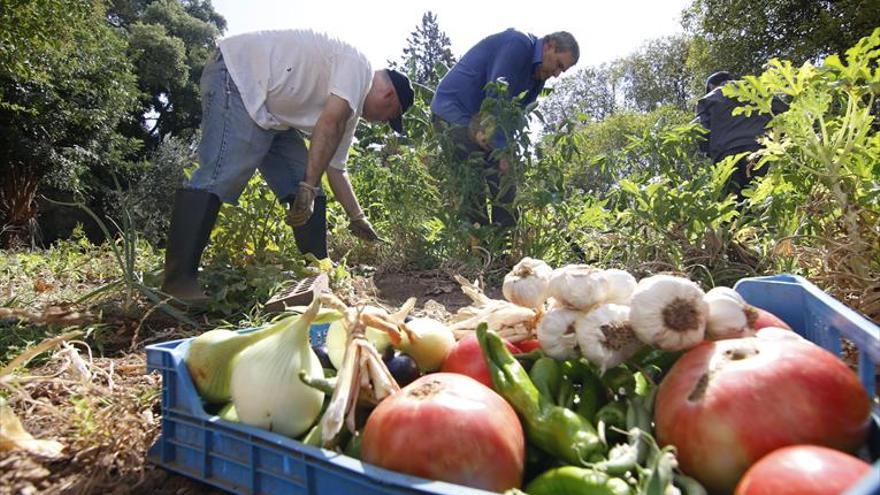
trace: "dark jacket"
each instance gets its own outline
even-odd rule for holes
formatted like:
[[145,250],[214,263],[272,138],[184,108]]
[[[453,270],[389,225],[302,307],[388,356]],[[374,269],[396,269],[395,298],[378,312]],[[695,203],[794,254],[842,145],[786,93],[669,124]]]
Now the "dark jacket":
[[[718,161],[729,151],[733,149],[758,148],[757,138],[764,134],[766,125],[772,116],[755,112],[748,117],[743,114],[732,116],[733,109],[743,104],[723,95],[722,86],[714,89],[699,100],[697,104],[697,117],[704,128],[709,131],[707,141],[700,143],[700,149],[708,154],[714,161]],[[774,114],[782,113],[787,109],[787,105],[775,97],[772,103],[772,110]]]

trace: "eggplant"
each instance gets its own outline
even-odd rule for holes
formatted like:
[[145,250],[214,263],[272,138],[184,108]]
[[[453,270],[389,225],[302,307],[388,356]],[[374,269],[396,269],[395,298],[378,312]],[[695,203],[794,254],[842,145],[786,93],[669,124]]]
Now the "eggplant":
[[397,382],[399,386],[403,387],[417,379],[421,374],[418,366],[413,358],[404,353],[397,353],[390,359],[386,360],[386,365],[390,372]]

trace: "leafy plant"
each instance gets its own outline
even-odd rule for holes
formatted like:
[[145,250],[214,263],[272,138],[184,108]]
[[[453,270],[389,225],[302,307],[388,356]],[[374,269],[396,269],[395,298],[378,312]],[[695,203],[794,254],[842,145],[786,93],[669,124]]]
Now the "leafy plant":
[[768,112],[771,97],[784,94],[790,101],[790,110],[771,119],[758,166],[769,167],[768,175],[761,181],[750,201],[764,210],[756,225],[783,243],[786,252],[803,256],[801,268],[806,274],[838,287],[846,299],[853,301],[870,315],[880,315],[880,230],[880,136],[877,132],[877,99],[880,94],[880,72],[876,69],[880,56],[880,27],[869,36],[862,39],[842,57],[831,55],[818,68],[808,62],[797,68],[788,61],[771,60],[766,71],[725,88],[725,94],[744,102],[738,113]]

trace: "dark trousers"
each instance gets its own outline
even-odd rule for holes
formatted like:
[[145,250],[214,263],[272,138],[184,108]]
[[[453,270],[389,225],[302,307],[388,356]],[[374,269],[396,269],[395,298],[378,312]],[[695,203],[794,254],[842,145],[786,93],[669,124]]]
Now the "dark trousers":
[[[724,194],[727,195],[731,193],[735,193],[737,203],[742,203],[745,198],[741,191],[746,188],[753,178],[763,176],[767,171],[767,165],[758,170],[753,169],[753,165],[747,154],[737,162],[734,171],[729,180],[724,190]],[[761,148],[759,144],[742,146],[733,148],[724,152],[716,158],[715,163],[721,162],[724,158],[746,152],[752,153]]]
[[494,225],[504,227],[514,227],[518,220],[518,214],[513,206],[517,191],[515,184],[503,180],[498,168],[499,162],[491,157],[491,152],[485,150],[473,140],[467,127],[447,122],[436,115],[432,115],[432,121],[436,132],[444,146],[451,148],[453,158],[459,165],[477,161],[482,167],[482,178],[488,188],[491,207],[491,223],[487,213],[485,188],[481,187],[470,193],[463,201],[463,213],[469,221],[483,225]]

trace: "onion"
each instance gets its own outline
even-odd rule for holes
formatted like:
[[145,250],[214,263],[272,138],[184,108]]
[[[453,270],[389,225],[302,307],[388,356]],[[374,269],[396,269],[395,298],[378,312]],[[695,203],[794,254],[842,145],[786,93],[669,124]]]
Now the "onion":
[[324,393],[305,384],[299,377],[300,370],[304,370],[307,375],[314,378],[323,378],[323,370],[320,362],[309,343],[309,328],[320,308],[320,299],[316,298],[303,315],[289,317],[277,323],[285,328],[248,347],[240,353],[232,371],[231,384],[232,400],[239,419],[242,423],[274,431],[290,437],[295,437],[303,433],[315,422],[323,406]]
[[404,330],[404,337],[398,347],[402,351],[412,357],[423,372],[431,372],[439,370],[447,355],[454,346],[456,341],[453,332],[439,321],[429,318],[422,317],[413,319],[401,325]]
[[[287,319],[282,319],[267,327],[248,333],[240,333],[225,329],[216,329],[203,333],[192,340],[185,360],[189,374],[201,398],[207,403],[216,404],[230,402],[230,382],[232,370],[240,352],[247,347],[286,328],[291,322]],[[327,323],[341,319],[342,314],[335,310],[321,309],[315,319],[315,323]],[[301,307],[301,312],[305,311],[306,307]]]

